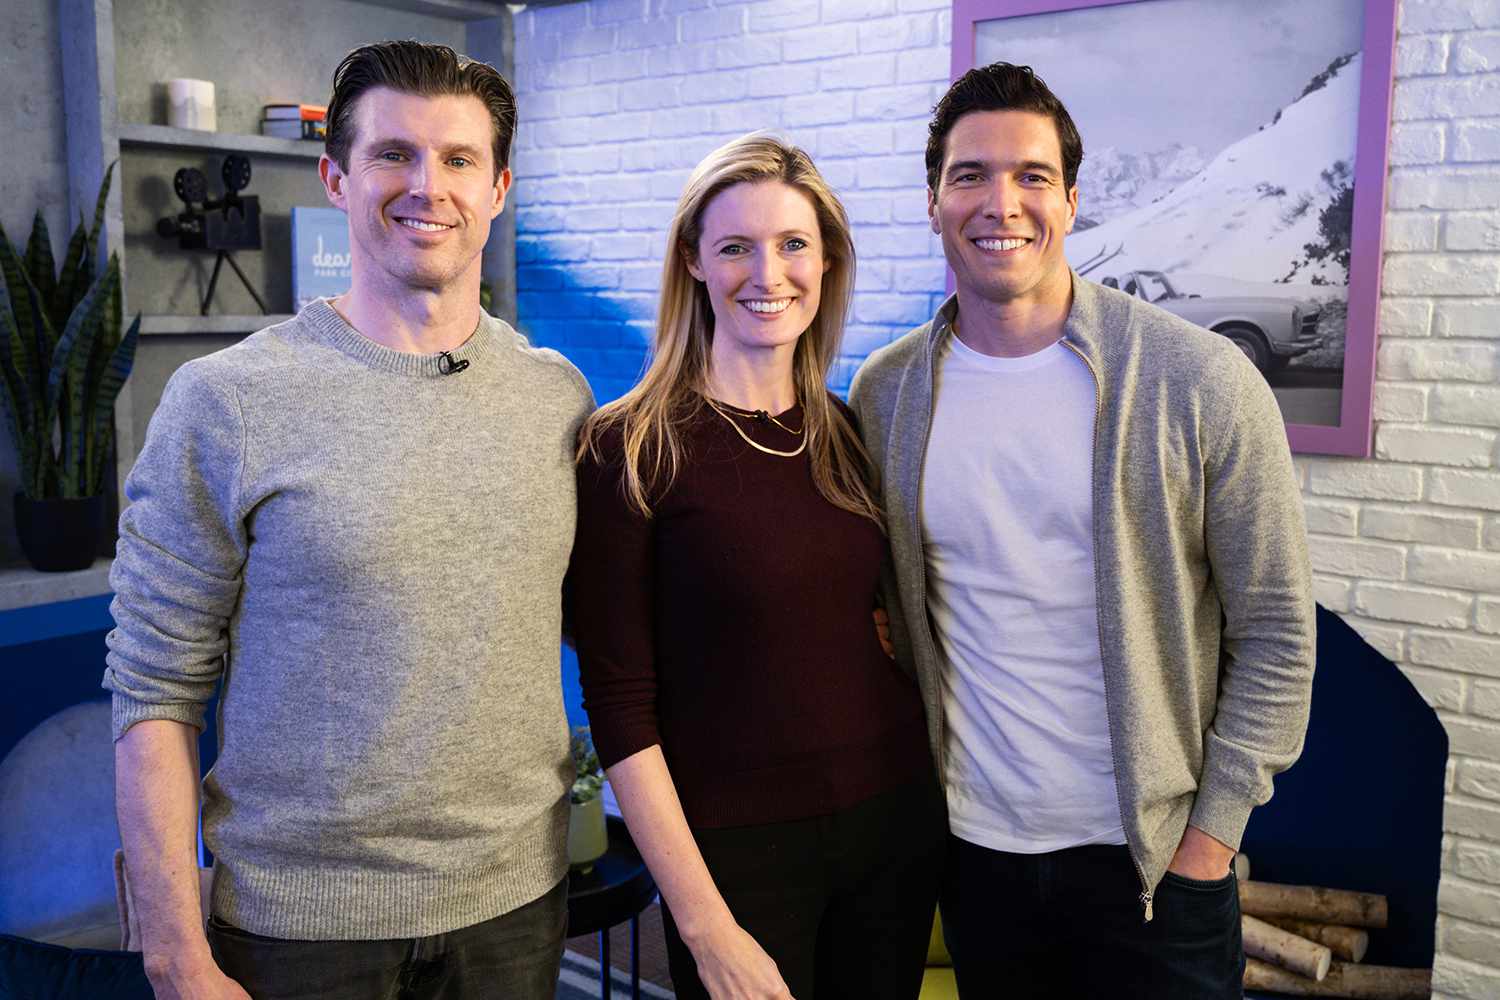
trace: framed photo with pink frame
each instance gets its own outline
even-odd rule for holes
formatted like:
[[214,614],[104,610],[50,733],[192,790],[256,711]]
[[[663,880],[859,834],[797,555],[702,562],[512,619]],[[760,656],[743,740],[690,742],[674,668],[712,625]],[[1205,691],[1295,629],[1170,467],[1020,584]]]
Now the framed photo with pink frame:
[[1078,221],[1065,247],[1077,273],[1155,304],[1230,338],[1262,372],[1278,400],[1294,452],[1368,456],[1370,445],[1396,0],[964,0],[953,0],[952,77],[998,60],[1031,66],[1069,108],[1084,141]]

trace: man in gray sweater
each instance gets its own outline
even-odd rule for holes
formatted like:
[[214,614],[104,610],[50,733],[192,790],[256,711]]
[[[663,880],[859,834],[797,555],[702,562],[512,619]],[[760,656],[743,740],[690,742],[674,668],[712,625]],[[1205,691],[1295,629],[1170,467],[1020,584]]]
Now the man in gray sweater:
[[1243,960],[1232,858],[1252,809],[1270,797],[1272,775],[1297,759],[1305,731],[1313,663],[1313,612],[1301,501],[1277,404],[1261,375],[1231,342],[1138,300],[1080,279],[1067,265],[1062,246],[1076,216],[1082,143],[1066,109],[1029,68],[1000,63],[966,73],[937,104],[927,150],[929,214],[958,285],[932,321],[869,358],[850,393],[882,483],[896,570],[896,645],[915,660],[927,707],[930,738],[947,790],[952,838],[942,910],[963,996],[1239,997]]
[[[496,71],[439,46],[394,41],[355,49],[336,71],[322,175],[330,201],[349,215],[353,288],[229,349],[186,364],[171,378],[129,481],[112,581],[116,594],[104,685],[113,692],[119,818],[150,977],[159,997],[552,997],[566,916],[565,838],[571,765],[559,680],[560,589],[574,534],[574,435],[593,402],[583,377],[557,353],[537,349],[479,308],[480,254],[509,188],[515,97]],[[196,877],[197,741],[206,703],[220,684],[218,760],[203,784],[202,836],[215,855],[211,916],[205,939]]]

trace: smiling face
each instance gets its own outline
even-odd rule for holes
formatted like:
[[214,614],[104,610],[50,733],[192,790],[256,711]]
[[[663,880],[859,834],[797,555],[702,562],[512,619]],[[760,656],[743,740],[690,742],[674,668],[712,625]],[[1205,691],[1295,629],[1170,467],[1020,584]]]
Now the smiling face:
[[491,117],[483,102],[470,95],[421,96],[376,86],[360,96],[355,111],[355,129],[346,172],[325,155],[319,166],[330,201],[348,214],[350,226],[352,261],[356,285],[371,281],[410,289],[441,290],[465,281],[478,282],[481,252],[487,240],[492,219],[502,211],[511,171],[495,171]]
[[719,364],[733,355],[759,355],[784,349],[788,354],[812,323],[819,307],[822,279],[830,264],[824,253],[817,215],[812,200],[803,191],[778,181],[736,183],[716,194],[702,211],[696,257],[687,259],[688,271],[705,285],[715,320],[712,357]]
[[933,231],[941,235],[947,261],[954,272],[961,297],[974,296],[999,304],[1067,300],[1071,285],[1062,242],[1075,221],[1078,192],[1065,186],[1060,142],[1053,120],[1040,114],[1023,111],[979,111],[963,115],[948,134],[937,192],[929,191],[929,215]]

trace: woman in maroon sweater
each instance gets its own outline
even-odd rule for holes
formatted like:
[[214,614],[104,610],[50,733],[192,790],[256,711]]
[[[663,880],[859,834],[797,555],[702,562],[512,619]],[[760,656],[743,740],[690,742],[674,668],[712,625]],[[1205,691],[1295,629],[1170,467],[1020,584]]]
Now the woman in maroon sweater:
[[803,151],[755,133],[709,154],[686,183],[669,235],[653,361],[638,387],[597,412],[584,430],[578,473],[578,522],[568,600],[594,739],[630,829],[662,892],[671,972],[680,998],[912,998],[919,990],[946,825],[916,685],[881,649],[871,618],[886,548],[878,508],[865,478],[867,459],[846,409],[825,388],[854,283],[854,255],[844,210]]

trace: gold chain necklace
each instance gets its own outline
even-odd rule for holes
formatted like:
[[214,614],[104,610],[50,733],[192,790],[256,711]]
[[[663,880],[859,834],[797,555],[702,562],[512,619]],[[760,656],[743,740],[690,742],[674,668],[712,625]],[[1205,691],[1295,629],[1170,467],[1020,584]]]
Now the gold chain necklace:
[[[711,408],[722,417],[747,444],[761,452],[780,457],[794,457],[801,454],[805,449],[807,440],[804,436],[795,450],[788,451],[776,450],[760,444],[749,437],[723,408],[715,401],[705,396],[704,398]],[[770,419],[785,430],[791,431],[771,416]],[[791,433],[801,434],[801,431]]]
[[714,402],[722,409],[741,416],[758,420],[767,420],[793,436],[799,436],[804,433],[805,427],[796,429],[789,427],[767,411],[762,409],[748,410],[725,403]]

